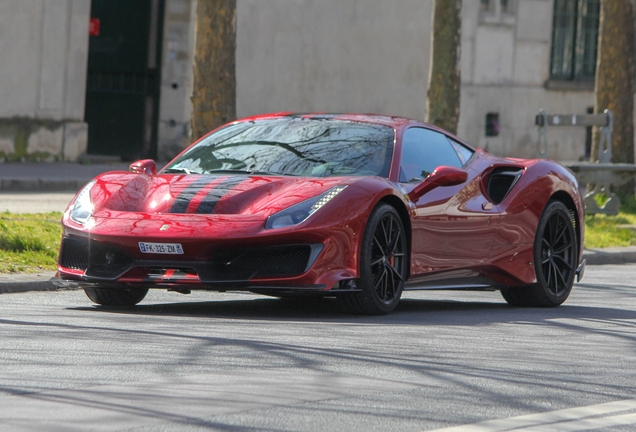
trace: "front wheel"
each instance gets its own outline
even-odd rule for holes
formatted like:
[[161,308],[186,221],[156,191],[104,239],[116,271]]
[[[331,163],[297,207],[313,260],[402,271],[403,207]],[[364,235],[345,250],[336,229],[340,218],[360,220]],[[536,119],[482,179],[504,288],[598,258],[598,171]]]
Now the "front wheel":
[[534,264],[537,282],[533,285],[527,287],[502,289],[501,294],[507,302],[514,306],[539,307],[555,307],[560,305],[568,298],[573,286],[578,260],[578,245],[574,224],[569,211],[565,205],[557,201],[550,201],[546,207],[540,219],[534,244]]
[[360,271],[359,278],[355,280],[355,285],[361,292],[348,294],[342,299],[350,312],[372,315],[388,314],[395,309],[401,297],[407,272],[407,247],[405,230],[397,211],[391,206],[387,204],[381,204],[373,210],[367,224],[362,241],[360,255]]
[[95,303],[107,307],[131,307],[141,302],[148,292],[148,289],[139,289],[121,288],[117,289],[95,288],[84,288],[85,293],[90,300]]

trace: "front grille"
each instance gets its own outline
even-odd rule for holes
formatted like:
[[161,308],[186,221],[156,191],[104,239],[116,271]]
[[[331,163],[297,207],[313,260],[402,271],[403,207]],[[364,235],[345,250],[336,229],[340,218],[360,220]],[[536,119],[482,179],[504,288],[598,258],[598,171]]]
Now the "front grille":
[[187,262],[162,259],[135,261],[119,247],[111,244],[74,237],[63,238],[60,259],[60,265],[67,268],[84,270],[87,277],[115,279],[133,267],[142,267],[148,269],[148,278],[152,280],[164,277],[163,270],[182,270],[186,276],[176,278],[180,281],[193,279],[210,282],[226,282],[247,281],[254,278],[285,277],[297,276],[304,273],[322,249],[322,245],[311,245],[305,244],[254,248],[218,249],[212,254],[209,261],[199,261]]
[[214,273],[217,278],[228,280],[243,280],[258,277],[275,277],[299,275],[306,271],[311,253],[311,245],[289,245],[291,246],[272,247],[243,250],[228,250],[218,251],[212,258],[210,262]]
[[84,270],[87,276],[104,277],[109,278],[116,277],[128,268],[132,264],[132,259],[119,248],[115,246],[94,241],[89,242],[87,239],[73,238],[63,238],[59,262],[62,267],[79,270]]
[[87,241],[71,238],[64,238],[62,242],[59,261],[61,266],[67,268],[78,270],[87,270],[89,263],[88,245]]

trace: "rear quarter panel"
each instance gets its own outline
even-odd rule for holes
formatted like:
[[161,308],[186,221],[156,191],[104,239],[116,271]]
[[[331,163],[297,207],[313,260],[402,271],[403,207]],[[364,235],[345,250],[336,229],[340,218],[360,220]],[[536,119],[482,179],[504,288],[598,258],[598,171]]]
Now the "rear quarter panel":
[[[531,283],[536,282],[533,259],[533,248],[537,226],[543,212],[548,202],[553,198],[563,201],[567,207],[574,209],[578,220],[576,228],[579,241],[579,263],[582,255],[584,232],[584,209],[583,200],[575,176],[566,168],[553,161],[540,159],[524,161],[525,171],[513,189],[498,207],[500,213],[498,227],[493,244],[492,257],[492,265],[522,283]],[[501,282],[512,283],[510,279]]]

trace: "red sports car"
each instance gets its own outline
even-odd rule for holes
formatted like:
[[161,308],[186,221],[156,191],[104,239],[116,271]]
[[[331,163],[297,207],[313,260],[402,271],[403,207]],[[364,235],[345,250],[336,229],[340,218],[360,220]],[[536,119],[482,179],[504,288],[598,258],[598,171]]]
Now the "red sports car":
[[406,118],[353,114],[301,114],[280,113],[246,118],[220,127],[186,149],[159,172],[151,159],[133,163],[129,172],[109,172],[96,177],[77,194],[63,216],[64,233],[59,256],[57,284],[82,287],[93,302],[105,306],[133,306],[142,300],[150,287],[188,293],[192,290],[239,290],[278,296],[320,295],[339,298],[353,313],[384,314],[394,310],[404,290],[441,289],[500,290],[505,300],[513,306],[558,306],[567,299],[576,278],[581,279],[585,263],[581,258],[584,230],[584,204],[573,173],[554,161],[502,158],[469,146],[443,130]]

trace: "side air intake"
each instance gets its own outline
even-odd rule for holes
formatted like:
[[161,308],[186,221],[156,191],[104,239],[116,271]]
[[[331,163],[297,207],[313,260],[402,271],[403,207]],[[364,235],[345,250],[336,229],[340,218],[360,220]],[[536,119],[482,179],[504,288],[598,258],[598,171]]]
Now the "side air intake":
[[490,198],[494,204],[498,204],[502,202],[512,189],[523,173],[523,168],[507,167],[500,167],[494,169],[489,178],[487,190]]

